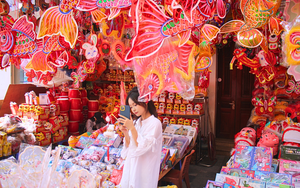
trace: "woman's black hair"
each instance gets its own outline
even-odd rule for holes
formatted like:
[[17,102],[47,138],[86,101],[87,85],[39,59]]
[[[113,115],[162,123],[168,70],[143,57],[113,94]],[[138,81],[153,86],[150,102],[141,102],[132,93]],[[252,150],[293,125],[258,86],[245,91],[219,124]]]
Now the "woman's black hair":
[[146,110],[150,112],[150,114],[155,116],[157,119],[158,115],[156,109],[152,100],[147,103],[143,102],[139,102],[138,100],[139,94],[138,89],[139,88],[135,87],[128,93],[126,100],[126,105],[130,105],[129,104],[128,102],[129,98],[138,105],[143,106]]
[[96,112],[92,118],[91,116],[90,120],[93,122],[95,122],[96,119],[96,124],[101,123],[101,122],[105,123],[104,119],[102,117],[102,113],[100,112]]

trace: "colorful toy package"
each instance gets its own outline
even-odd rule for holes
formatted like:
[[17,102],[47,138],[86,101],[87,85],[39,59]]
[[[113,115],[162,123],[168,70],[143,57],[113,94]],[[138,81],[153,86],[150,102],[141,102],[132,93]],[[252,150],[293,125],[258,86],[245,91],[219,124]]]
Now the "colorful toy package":
[[263,171],[268,171],[268,173],[271,169],[273,155],[272,148],[264,147],[255,147],[255,148],[252,161],[251,170],[258,171],[256,170]]
[[251,166],[251,160],[254,148],[254,147],[239,145],[236,147],[236,151],[234,155],[233,165],[232,168],[244,169],[245,170],[250,170]]
[[281,159],[291,160],[300,161],[300,147],[290,146],[283,146],[283,144],[280,148],[280,152],[279,157]]
[[279,166],[279,161],[277,159],[273,159],[272,162],[271,172],[277,172],[277,170]]
[[249,178],[253,179],[254,177],[255,171],[247,170],[238,169],[234,168],[228,168],[223,166],[220,173],[223,174],[225,174],[233,176],[241,177],[245,178]]
[[218,182],[214,181],[208,180],[206,185],[205,188],[223,188],[223,183]]
[[110,156],[119,157],[117,158],[121,157],[121,153],[122,149],[118,148],[116,148],[110,147],[110,148],[109,152]]
[[270,173],[271,182],[273,183],[280,184],[286,184],[290,185],[292,182],[292,175],[283,173]]
[[279,188],[295,188],[299,186],[294,185],[296,186],[293,185],[289,185],[281,184],[280,183]]
[[266,182],[270,182],[271,178],[270,177],[270,172],[262,171],[255,171],[254,180],[262,181]]
[[226,183],[223,185],[223,188],[240,188],[240,186],[236,185],[238,186],[234,186]]
[[255,171],[254,181],[255,180],[266,182],[274,183],[279,185],[280,184],[291,184],[292,182],[292,176],[288,174],[281,173],[277,173],[262,171]]
[[81,152],[82,150],[77,148],[73,148],[69,146],[59,145],[60,146],[57,146],[61,148],[61,152],[60,157],[62,159],[68,160],[66,159],[72,158],[78,156]]
[[90,160],[96,162],[102,162],[107,152],[107,149],[103,147],[99,147],[91,146],[89,148],[85,148],[77,158],[80,160]]
[[216,176],[215,180],[216,182],[225,183],[229,184],[234,186],[239,184],[239,182],[240,178],[235,176],[232,176],[224,174],[217,173]]
[[279,173],[291,174],[292,176],[292,182],[295,186],[296,187],[300,187],[300,162],[298,161],[294,161],[290,160],[280,159]]
[[66,174],[69,170],[74,164],[70,161],[64,160],[59,160],[58,165],[56,169],[56,171],[62,174]]
[[179,153],[178,149],[171,148],[167,147],[164,147],[168,149],[169,149],[170,153],[170,156],[167,162],[168,166],[173,166],[176,161],[177,158],[179,158]]
[[163,148],[161,154],[161,161],[160,170],[162,171],[166,165],[167,163],[167,161],[170,155],[170,150],[166,148]]
[[291,185],[284,184],[280,184],[269,182],[266,183],[266,188],[282,188],[280,187],[284,188],[282,187],[287,188],[291,188],[291,186],[294,187]]
[[279,173],[283,173],[296,172],[300,173],[300,161],[294,161],[290,160],[280,159]]
[[251,186],[253,188],[265,188],[266,183],[264,182],[259,181],[247,178],[240,178],[240,180],[239,185],[243,187],[249,187]]
[[76,147],[78,148],[82,148],[82,149],[90,147],[95,141],[96,140],[88,137],[81,136],[83,137],[80,137],[79,141],[76,143]]
[[116,148],[120,145],[121,141],[122,141],[118,134],[116,134],[115,133],[114,138],[110,138],[106,137],[102,134],[99,134],[97,138],[94,142],[93,145],[96,146],[106,146],[110,145],[111,147],[111,145],[115,147]]

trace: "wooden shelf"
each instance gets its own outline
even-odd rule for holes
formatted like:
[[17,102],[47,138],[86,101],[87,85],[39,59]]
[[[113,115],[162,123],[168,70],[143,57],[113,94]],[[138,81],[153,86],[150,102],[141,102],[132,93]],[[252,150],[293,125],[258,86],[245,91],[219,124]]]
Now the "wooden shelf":
[[190,115],[186,114],[182,115],[174,114],[158,114],[159,116],[163,116],[178,117],[194,117],[195,118],[200,117],[206,115],[203,113],[199,115]]
[[[117,82],[118,83],[122,81],[114,81],[102,80],[97,80],[94,82],[101,83],[116,83]],[[136,82],[128,81],[123,81],[125,83],[134,83]]]

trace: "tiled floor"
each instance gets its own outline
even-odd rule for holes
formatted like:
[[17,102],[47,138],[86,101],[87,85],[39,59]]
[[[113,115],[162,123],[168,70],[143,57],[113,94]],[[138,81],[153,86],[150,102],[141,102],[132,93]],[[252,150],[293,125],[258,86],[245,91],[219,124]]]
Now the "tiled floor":
[[[221,167],[226,165],[226,163],[229,159],[229,156],[218,155],[216,156],[217,160],[216,163],[211,167],[206,167],[198,165],[190,165],[189,170],[189,175],[191,188],[200,188],[205,187],[207,180],[214,180],[215,178],[216,173],[219,173],[221,169]],[[185,183],[182,183],[185,185],[182,187],[186,188]]]

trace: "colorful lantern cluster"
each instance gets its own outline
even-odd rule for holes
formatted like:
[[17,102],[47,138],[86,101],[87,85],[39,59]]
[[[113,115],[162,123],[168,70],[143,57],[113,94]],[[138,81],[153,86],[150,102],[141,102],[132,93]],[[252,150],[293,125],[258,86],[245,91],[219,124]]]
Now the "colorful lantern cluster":
[[[37,19],[33,16],[37,7],[27,0],[21,0],[22,6],[19,17],[15,22],[9,15],[9,6],[5,1],[1,1],[0,18],[1,23],[0,28],[0,45],[1,69],[13,64],[25,70],[28,80],[47,85],[56,75],[58,71],[69,69],[66,74],[73,79],[73,87],[78,88],[81,82],[88,80],[92,81],[98,79],[107,66],[113,66],[117,65],[123,70],[134,68],[142,100],[147,101],[152,99],[165,90],[178,93],[186,99],[193,99],[195,92],[193,84],[195,68],[200,72],[209,68],[212,62],[211,57],[211,47],[209,43],[218,35],[220,28],[209,23],[222,23],[226,15],[228,2],[221,0],[206,1],[200,0],[186,1],[172,0],[164,1],[142,0],[135,1],[125,0],[112,1],[62,0],[59,5],[48,4],[42,0],[37,2],[38,7],[41,11],[41,17]],[[192,33],[198,35],[193,37]],[[108,65],[104,62],[108,60]],[[200,47],[196,46],[201,43]]]

